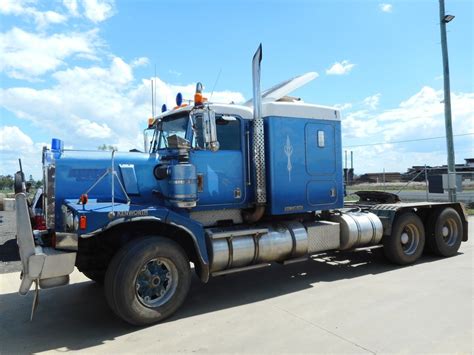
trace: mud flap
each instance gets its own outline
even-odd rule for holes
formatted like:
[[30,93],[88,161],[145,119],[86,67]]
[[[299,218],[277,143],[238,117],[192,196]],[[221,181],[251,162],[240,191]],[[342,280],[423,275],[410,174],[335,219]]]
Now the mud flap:
[[39,302],[39,288],[48,288],[69,284],[69,275],[74,269],[76,256],[76,252],[65,252],[59,251],[53,248],[43,247],[35,245],[29,214],[26,196],[23,192],[16,194],[15,199],[16,206],[17,236],[17,243],[22,264],[21,283],[19,290],[20,295],[26,295],[34,282],[35,284],[35,294],[32,306],[31,315],[32,319]]

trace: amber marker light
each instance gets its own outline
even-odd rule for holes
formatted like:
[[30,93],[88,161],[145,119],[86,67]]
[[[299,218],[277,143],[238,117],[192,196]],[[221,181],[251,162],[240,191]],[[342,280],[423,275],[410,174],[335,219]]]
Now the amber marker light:
[[86,216],[80,216],[79,223],[79,227],[81,230],[85,230],[87,227],[87,220]]
[[202,83],[198,82],[196,85],[196,91],[194,97],[194,102],[195,106],[198,106],[203,104],[203,100],[202,91],[203,88]]
[[153,118],[149,118],[148,121],[148,128],[151,128],[153,125],[155,121],[155,119]]

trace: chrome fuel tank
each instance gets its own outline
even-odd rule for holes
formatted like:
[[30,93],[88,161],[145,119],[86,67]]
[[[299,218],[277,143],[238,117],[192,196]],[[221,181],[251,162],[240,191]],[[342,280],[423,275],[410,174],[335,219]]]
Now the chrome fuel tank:
[[238,230],[233,228],[224,229],[212,228],[206,231],[212,242],[211,261],[211,272],[214,272],[226,269],[241,267],[254,264],[276,261],[281,261],[306,255],[308,251],[308,241],[306,229],[303,225],[297,222],[290,222],[282,224],[261,226],[257,228],[242,229]]
[[368,212],[342,212],[339,214],[335,214],[331,216],[330,220],[340,224],[340,250],[346,250],[364,246],[375,245],[380,243],[383,233],[383,229],[381,221],[375,214]]

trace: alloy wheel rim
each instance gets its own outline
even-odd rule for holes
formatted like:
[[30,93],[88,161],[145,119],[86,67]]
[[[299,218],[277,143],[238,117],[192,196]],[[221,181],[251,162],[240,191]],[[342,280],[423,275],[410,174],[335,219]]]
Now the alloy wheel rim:
[[419,246],[420,240],[420,232],[418,228],[413,224],[407,224],[404,228],[400,236],[400,241],[404,254],[410,256],[416,253]]
[[453,246],[456,242],[459,236],[459,233],[458,226],[454,219],[450,218],[448,218],[443,225],[441,229],[442,238],[444,242],[447,246]]
[[162,305],[169,301],[176,291],[178,279],[177,267],[170,261],[164,258],[154,258],[145,263],[139,270],[135,279],[135,291],[138,299],[145,307],[154,308]]

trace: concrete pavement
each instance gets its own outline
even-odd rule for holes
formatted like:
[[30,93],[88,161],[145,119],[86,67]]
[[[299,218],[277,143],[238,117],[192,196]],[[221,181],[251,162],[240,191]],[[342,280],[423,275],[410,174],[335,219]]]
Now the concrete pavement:
[[473,348],[473,236],[474,219],[470,218],[470,242],[463,243],[457,256],[445,259],[424,256],[416,265],[408,267],[396,267],[387,263],[379,250],[368,252],[345,253],[284,267],[276,265],[269,268],[212,279],[209,284],[203,285],[194,277],[191,291],[185,304],[173,317],[164,323],[146,328],[131,327],[116,318],[107,307],[101,287],[88,280],[78,272],[73,273],[71,286],[41,291],[39,308],[32,323],[28,320],[33,294],[23,297],[17,294],[19,273],[0,274],[0,353],[68,351],[119,353],[145,352],[276,353],[387,353],[398,352],[421,353],[471,353]]

